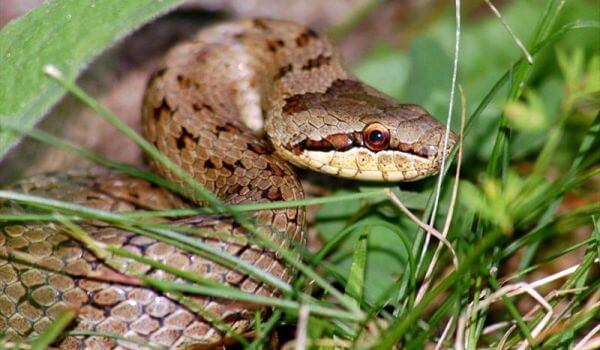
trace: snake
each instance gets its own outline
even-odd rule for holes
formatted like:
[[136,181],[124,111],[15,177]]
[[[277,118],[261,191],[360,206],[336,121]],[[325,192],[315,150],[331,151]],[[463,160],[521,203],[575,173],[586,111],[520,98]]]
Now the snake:
[[[362,82],[345,67],[340,54],[329,40],[312,29],[287,21],[259,18],[218,23],[200,30],[192,39],[173,46],[149,79],[141,110],[143,134],[150,143],[227,205],[299,200],[305,196],[293,166],[349,179],[392,182],[415,181],[439,172],[442,154],[453,150],[455,136],[419,105],[402,103]],[[121,258],[118,265],[95,253],[71,235],[59,222],[0,222],[0,332],[8,342],[39,335],[66,309],[76,310],[76,318],[67,329],[93,333],[63,336],[55,346],[66,349],[115,349],[140,348],[127,340],[140,340],[176,349],[199,349],[221,347],[234,342],[231,331],[251,338],[257,312],[264,316],[266,308],[222,297],[168,293],[151,288],[131,277],[142,275],[164,281],[181,281],[180,277],[134,259]],[[117,213],[185,208],[207,204],[169,191],[147,180],[99,167],[32,176],[8,186],[11,190]],[[94,241],[116,246],[149,259],[258,296],[279,297],[282,291],[254,275],[181,246],[98,220],[87,220],[78,224]],[[249,236],[246,228],[226,214],[216,214],[174,218],[168,224],[194,228],[202,232],[221,232],[224,236],[190,234],[199,244],[253,266],[289,284],[297,273],[278,253],[249,241],[230,239]],[[303,206],[257,210],[250,214],[257,227],[271,241],[288,250],[306,245],[306,215]],[[175,183],[185,183],[160,163],[150,159],[151,170]],[[29,209],[22,203],[5,200],[0,205],[3,213],[20,213]],[[29,257],[36,264],[25,264],[9,257],[16,255]],[[103,337],[97,333],[115,334],[121,337]]]

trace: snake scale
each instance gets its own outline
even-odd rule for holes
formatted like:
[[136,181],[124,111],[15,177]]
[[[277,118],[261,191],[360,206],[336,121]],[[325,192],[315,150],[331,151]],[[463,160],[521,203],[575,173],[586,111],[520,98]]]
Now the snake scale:
[[[340,57],[330,42],[312,30],[290,22],[262,19],[222,23],[202,30],[191,40],[175,46],[150,78],[142,107],[143,132],[148,140],[227,204],[297,200],[303,198],[303,190],[288,161],[298,166],[347,178],[381,181],[412,181],[437,173],[446,130],[420,106],[402,104],[358,80],[342,66]],[[9,341],[39,334],[67,307],[78,311],[71,329],[113,333],[132,339],[140,339],[173,348],[208,348],[225,344],[230,340],[219,327],[200,313],[216,315],[240,334],[251,334],[256,306],[216,297],[188,296],[195,308],[170,294],[162,294],[136,283],[132,275],[141,274],[163,280],[177,280],[173,275],[132,260],[122,259],[119,267],[105,262],[71,238],[58,223],[24,222],[20,223],[0,223],[0,255],[5,257],[18,251],[35,260],[39,267],[0,259],[0,331]],[[95,168],[33,177],[14,184],[11,189],[25,193],[57,199],[114,212],[188,207],[194,203],[144,180],[104,169]],[[172,245],[101,222],[90,221],[80,224],[96,241],[115,245],[149,258],[258,295],[270,296],[279,295],[278,291],[253,277]],[[253,215],[259,228],[275,242],[288,248],[305,242],[305,214],[302,207],[256,211]],[[196,239],[217,250],[226,252],[287,282],[291,281],[294,272],[275,253],[255,245],[202,235]],[[171,223],[243,237],[245,231],[229,217],[217,214],[175,220]],[[94,336],[67,336],[56,345],[66,349],[118,349],[139,347],[126,341]],[[15,202],[0,203],[1,211],[15,213],[27,210]],[[151,164],[154,171],[174,181],[179,180],[158,164]],[[455,136],[451,133],[447,150],[452,148]]]

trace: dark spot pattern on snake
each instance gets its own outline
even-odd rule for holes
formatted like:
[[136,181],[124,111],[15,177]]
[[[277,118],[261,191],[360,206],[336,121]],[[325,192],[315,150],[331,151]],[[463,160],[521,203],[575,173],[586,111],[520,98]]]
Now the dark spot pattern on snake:
[[159,107],[153,109],[153,116],[156,121],[164,115],[170,115],[171,111],[170,107],[167,103],[165,98],[163,98],[160,103]]
[[254,19],[253,22],[254,26],[263,30],[268,30],[269,28],[266,21],[262,19],[256,18],[258,19]]
[[319,35],[313,30],[309,28],[308,28],[301,32],[300,34],[295,40],[298,47],[303,47],[307,45],[311,39],[318,39]]
[[280,68],[274,78],[275,81],[278,80],[282,79],[285,75],[293,71],[293,67],[292,64],[288,64]]
[[287,115],[292,115],[317,107],[321,107],[321,100],[332,100],[340,98],[347,94],[356,94],[361,92],[363,88],[362,83],[354,80],[341,79],[333,81],[324,93],[308,93],[292,96],[285,99],[285,103],[282,109],[283,113]]
[[266,41],[267,47],[270,52],[275,53],[279,47],[280,48],[285,47],[285,44],[283,40],[279,39],[267,39]]
[[322,54],[320,54],[315,58],[309,59],[306,64],[302,65],[302,70],[310,70],[319,68],[322,66],[327,65],[329,64],[331,60],[331,56],[326,56]]
[[179,136],[176,140],[176,145],[179,150],[181,150],[187,146],[189,144],[197,144],[199,140],[200,136],[195,136],[191,133],[184,127],[181,127],[181,132]]

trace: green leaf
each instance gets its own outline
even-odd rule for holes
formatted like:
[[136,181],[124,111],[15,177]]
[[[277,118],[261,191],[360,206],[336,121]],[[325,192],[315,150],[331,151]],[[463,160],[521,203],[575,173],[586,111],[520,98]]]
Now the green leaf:
[[367,248],[368,228],[360,236],[354,251],[348,281],[345,290],[345,294],[353,298],[358,301],[362,300],[363,296],[365,278],[365,274],[367,258]]
[[[38,122],[43,116],[65,93],[57,84],[43,74],[43,67],[48,64],[56,65],[69,79],[74,79],[91,60],[109,46],[136,28],[178,4],[182,0],[132,0],[128,1],[116,0],[90,1],[68,0],[46,1],[23,17],[8,24],[0,33],[0,114],[0,121],[10,121],[29,128]],[[18,140],[20,135],[2,130],[0,134],[0,159]]]

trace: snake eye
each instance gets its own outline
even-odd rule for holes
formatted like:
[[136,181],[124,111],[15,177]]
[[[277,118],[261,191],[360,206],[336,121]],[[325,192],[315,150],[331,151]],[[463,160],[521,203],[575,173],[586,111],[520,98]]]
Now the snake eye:
[[382,125],[378,123],[373,123],[366,126],[363,131],[363,138],[364,142],[370,150],[375,151],[379,151],[384,149],[388,147],[390,136],[389,130]]

